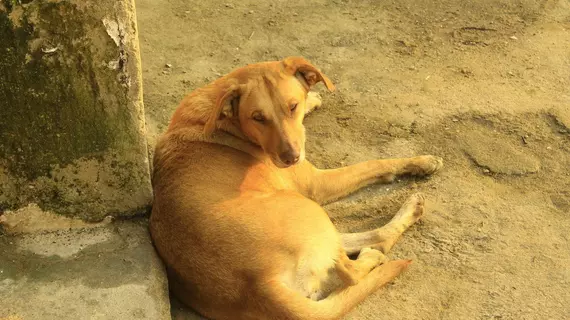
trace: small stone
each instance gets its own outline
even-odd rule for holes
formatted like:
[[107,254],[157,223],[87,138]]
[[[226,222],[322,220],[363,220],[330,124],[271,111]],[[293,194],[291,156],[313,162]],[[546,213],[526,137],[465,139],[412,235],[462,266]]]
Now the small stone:
[[229,8],[233,9],[234,7],[234,5],[230,3],[226,3],[225,5],[228,9]]
[[161,74],[165,74],[165,75],[169,74],[169,72],[165,70],[161,72],[163,73]]
[[513,35],[513,36],[510,37],[510,39],[514,40],[518,40],[518,38],[517,37]]
[[484,170],[483,168],[483,173],[487,173],[486,174],[490,173],[490,170],[486,168]]
[[165,66],[167,68],[172,68],[172,64],[168,63],[166,63]]
[[457,122],[460,120],[456,118],[453,118],[452,120],[453,122]]
[[551,146],[547,146],[546,149],[548,150],[552,150],[552,147]]
[[248,12],[249,14],[253,14],[254,12],[254,10],[249,10]]

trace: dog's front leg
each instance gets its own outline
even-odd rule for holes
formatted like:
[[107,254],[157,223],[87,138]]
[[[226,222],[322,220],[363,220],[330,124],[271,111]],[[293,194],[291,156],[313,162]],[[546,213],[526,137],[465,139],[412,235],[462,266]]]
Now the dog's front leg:
[[398,175],[416,175],[420,176],[432,174],[441,168],[443,163],[441,158],[429,155],[417,157],[398,159],[373,160],[341,168],[325,170],[313,169],[310,177],[310,181],[307,181],[307,194],[310,198],[319,203],[326,203],[343,197],[365,186],[375,183],[391,183]]
[[322,105],[321,97],[319,93],[315,92],[308,92],[305,105],[305,115],[309,114],[309,113],[318,108]]

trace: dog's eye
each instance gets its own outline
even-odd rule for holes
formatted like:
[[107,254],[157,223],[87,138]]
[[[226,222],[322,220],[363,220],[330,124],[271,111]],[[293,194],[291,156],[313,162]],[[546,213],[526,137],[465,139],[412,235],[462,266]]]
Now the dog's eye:
[[295,103],[291,105],[290,108],[291,112],[295,111],[295,110],[297,107],[298,103]]
[[255,113],[254,115],[253,113],[252,119],[258,122],[263,122],[265,121],[265,117],[260,113]]

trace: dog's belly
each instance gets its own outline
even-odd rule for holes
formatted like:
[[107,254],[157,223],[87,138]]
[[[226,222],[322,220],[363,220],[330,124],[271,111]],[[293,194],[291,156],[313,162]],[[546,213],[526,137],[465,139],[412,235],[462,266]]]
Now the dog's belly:
[[[182,169],[164,171],[155,182],[155,198],[151,220],[151,232],[158,251],[168,267],[177,271],[180,285],[176,293],[183,301],[203,314],[214,318],[225,311],[244,308],[253,289],[264,284],[256,283],[257,279],[265,281],[270,274],[273,280],[276,274],[290,288],[307,297],[314,299],[322,298],[328,290],[328,283],[337,276],[334,267],[341,252],[341,241],[340,236],[324,210],[316,203],[291,190],[276,190],[281,184],[272,183],[275,179],[271,174],[256,167],[232,169],[232,176],[218,169],[198,168],[190,163]],[[244,181],[256,175],[269,175],[263,185],[255,184],[255,191],[245,191]],[[235,158],[228,156],[214,160],[220,162]],[[168,179],[178,183],[165,184]],[[228,161],[224,167],[232,167]]]

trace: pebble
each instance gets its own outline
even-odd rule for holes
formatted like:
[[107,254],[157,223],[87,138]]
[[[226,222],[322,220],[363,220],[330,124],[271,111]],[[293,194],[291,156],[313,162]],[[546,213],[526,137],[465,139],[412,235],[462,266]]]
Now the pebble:
[[172,68],[172,64],[168,63],[166,63],[165,66],[167,68]]
[[513,36],[510,37],[510,39],[514,40],[518,40],[518,38],[517,37],[513,35]]

